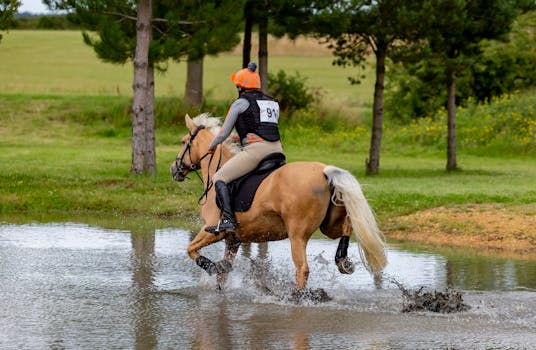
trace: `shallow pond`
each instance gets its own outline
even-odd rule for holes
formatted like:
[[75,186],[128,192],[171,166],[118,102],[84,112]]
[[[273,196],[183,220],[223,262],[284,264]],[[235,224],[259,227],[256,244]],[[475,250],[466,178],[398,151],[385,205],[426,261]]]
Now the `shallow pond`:
[[[319,304],[296,304],[288,300],[295,279],[288,240],[242,247],[225,291],[217,292],[215,281],[194,264],[185,253],[191,234],[180,229],[160,229],[143,235],[74,223],[17,225],[0,223],[0,349],[354,349],[536,349],[536,261],[488,258],[472,254],[441,254],[422,249],[418,252],[391,245],[388,251],[389,264],[381,282],[373,280],[360,263],[354,275],[340,275],[333,261],[337,241],[316,239],[309,242],[310,287],[325,289],[334,300]],[[413,290],[422,288],[443,290],[448,287],[462,290],[465,302],[471,307],[469,311],[450,314],[437,314],[429,312],[402,313],[402,294],[392,279]],[[223,243],[204,249],[208,257],[219,261],[223,252]],[[357,248],[352,244],[348,254],[357,262]]]

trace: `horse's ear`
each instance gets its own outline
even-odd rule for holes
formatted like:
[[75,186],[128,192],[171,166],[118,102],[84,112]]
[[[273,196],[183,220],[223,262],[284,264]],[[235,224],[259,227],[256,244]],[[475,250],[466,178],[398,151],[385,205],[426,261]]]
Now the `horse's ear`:
[[189,130],[193,132],[194,131],[198,128],[197,127],[193,121],[187,113],[185,116],[185,124]]

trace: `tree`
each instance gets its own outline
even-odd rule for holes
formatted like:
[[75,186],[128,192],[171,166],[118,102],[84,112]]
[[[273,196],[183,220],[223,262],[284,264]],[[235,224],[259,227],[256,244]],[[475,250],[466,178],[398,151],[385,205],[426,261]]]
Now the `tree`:
[[[290,2],[285,0],[246,0],[243,11],[244,25],[244,36],[242,58],[243,65],[244,69],[251,60],[251,35],[255,22],[258,26],[258,53],[259,73],[261,80],[261,89],[266,94],[268,90],[268,34],[271,33],[278,37],[288,34],[291,37],[295,37],[299,33],[311,32],[313,28],[309,25],[311,15],[320,8],[319,5],[328,2],[323,1],[303,0],[298,0]],[[304,29],[309,27],[309,31]],[[322,7],[328,6],[324,4]]]
[[458,74],[469,66],[480,53],[479,43],[484,39],[492,39],[499,38],[509,32],[512,23],[518,14],[519,7],[516,1],[494,0],[431,0],[427,10],[428,16],[422,19],[425,23],[424,32],[428,48],[429,58],[438,62],[443,66],[447,83],[447,162],[446,167],[447,171],[457,170],[456,131],[456,79]]
[[[22,3],[18,0],[0,0],[0,31],[6,30],[12,27],[13,16],[17,13],[18,8]],[[1,42],[2,36],[0,33],[0,40]]]
[[[456,106],[464,105],[468,100],[477,100],[481,102],[490,101],[493,97],[536,86],[536,34],[533,29],[536,25],[536,11],[532,10],[517,17],[513,24],[507,40],[483,40],[478,44],[480,54],[471,58],[467,68],[457,74],[456,79]],[[398,65],[391,66],[389,90],[386,94],[385,112],[394,119],[406,120],[434,115],[442,107],[446,108],[447,94],[447,81],[443,63],[430,57],[428,43],[422,42],[420,51],[410,47],[404,47],[405,50],[398,50],[396,55],[391,57]]]
[[[43,0],[52,9],[67,10],[69,19],[81,26],[85,43],[93,47],[99,58],[107,62],[122,64],[132,61],[134,66],[132,117],[132,155],[131,172],[138,174],[147,173],[155,175],[156,171],[154,124],[154,69],[165,71],[165,62],[170,59],[178,60],[197,51],[192,39],[206,36],[193,35],[191,28],[195,26],[205,33],[210,31],[214,22],[213,17],[208,17],[207,13],[217,14],[218,21],[223,22],[226,14],[214,4],[222,3],[229,4],[230,0],[223,1],[205,2],[200,7],[198,1],[177,2],[172,0],[160,0],[156,2],[149,0],[139,0],[135,2],[127,0]],[[207,45],[205,40],[201,46],[220,47],[222,45]],[[209,53],[215,53],[215,49],[205,49]],[[210,40],[217,40],[212,35]],[[191,11],[182,12],[186,8]]]
[[136,45],[133,63],[134,67],[133,97],[132,114],[132,154],[131,171],[137,174],[145,172],[149,172],[154,176],[156,172],[155,139],[154,132],[154,70],[153,66],[149,60],[149,50],[152,39],[152,0],[138,0],[136,26]]
[[252,33],[254,20],[253,7],[255,1],[247,0],[244,6],[243,14],[244,20],[244,34],[242,54],[242,68],[247,68],[248,64],[251,60],[251,54],[252,42],[251,44],[252,37]]
[[[331,46],[336,57],[335,63],[342,66],[364,66],[371,52],[374,54],[376,68],[372,119],[372,128],[369,157],[366,161],[366,175],[379,175],[381,142],[383,125],[383,102],[386,60],[395,45],[403,45],[404,41],[414,40],[423,13],[421,9],[422,3],[409,0],[386,0],[366,1],[342,1],[329,11],[320,14],[323,22],[326,17],[328,22],[320,27],[327,28],[327,37],[332,40]],[[350,78],[351,83],[359,83],[359,78]]]
[[188,43],[187,64],[187,76],[184,101],[189,106],[200,106],[203,99],[203,60],[206,55],[217,55],[218,53],[231,50],[239,43],[240,22],[242,17],[242,1],[230,0],[213,0],[200,2],[196,1],[183,2],[179,5],[175,5],[176,16],[184,14],[181,18],[192,23],[183,29]]
[[258,27],[258,60],[259,74],[261,81],[261,90],[266,94],[268,90],[268,26],[271,7],[276,0],[246,0],[243,7],[244,29],[244,35],[242,57],[242,64],[243,68],[246,68],[251,59],[251,48],[252,32],[254,24],[257,23]]
[[500,40],[485,40],[480,43],[482,54],[477,58],[476,62],[469,67],[470,85],[469,91],[480,101],[489,101],[493,97],[518,90],[536,86],[536,34],[534,30],[536,26],[536,11],[532,11],[517,17],[514,23],[507,42]]
[[[132,149],[131,172],[137,174],[149,173],[154,176],[156,172],[155,140],[154,131],[154,69],[156,64],[183,48],[181,45],[172,45],[177,43],[177,39],[167,35],[176,25],[164,19],[153,19],[153,0],[139,0],[135,3],[127,0],[110,0],[106,1],[86,0],[44,0],[51,9],[67,10],[69,19],[81,26],[85,43],[93,47],[98,57],[107,62],[122,64],[132,60],[134,69],[133,86],[132,119]],[[156,24],[163,28],[152,31]],[[97,33],[98,39],[93,33]]]
[[277,37],[281,37],[285,35],[294,38],[301,34],[311,33],[315,32],[312,19],[321,10],[329,6],[334,2],[325,0],[297,0],[293,1],[279,0],[246,0],[244,7],[244,19],[243,66],[245,68],[251,59],[251,34],[255,22],[258,26],[259,40],[258,63],[259,61],[259,73],[261,80],[261,90],[266,93],[268,89],[268,33],[272,34]]

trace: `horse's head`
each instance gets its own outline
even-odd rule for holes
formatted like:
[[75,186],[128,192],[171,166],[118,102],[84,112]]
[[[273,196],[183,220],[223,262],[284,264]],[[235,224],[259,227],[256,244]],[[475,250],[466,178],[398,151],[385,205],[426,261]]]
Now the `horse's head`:
[[175,181],[181,182],[186,178],[187,174],[200,169],[200,163],[206,153],[206,150],[202,150],[202,146],[200,143],[199,133],[206,128],[204,124],[194,122],[187,114],[185,117],[185,123],[188,129],[188,133],[182,138],[182,146],[174,162],[171,164],[170,169],[172,177]]

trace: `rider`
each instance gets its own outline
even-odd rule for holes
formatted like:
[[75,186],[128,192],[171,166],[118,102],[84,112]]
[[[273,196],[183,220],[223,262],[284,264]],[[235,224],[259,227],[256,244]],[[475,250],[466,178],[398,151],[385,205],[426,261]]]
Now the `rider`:
[[250,62],[247,67],[231,75],[231,79],[237,88],[239,97],[230,107],[221,130],[209,146],[209,153],[214,153],[217,146],[227,138],[234,127],[240,138],[243,147],[241,151],[224,164],[215,174],[213,178],[216,194],[216,200],[220,203],[221,211],[221,219],[218,226],[209,228],[218,232],[235,232],[238,224],[236,221],[227,184],[236,179],[255,169],[261,160],[269,154],[278,152],[282,153],[282,147],[278,128],[279,108],[278,102],[271,97],[264,94],[261,90],[261,83],[259,75],[255,71],[257,67],[256,62]]

